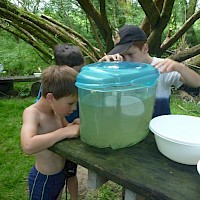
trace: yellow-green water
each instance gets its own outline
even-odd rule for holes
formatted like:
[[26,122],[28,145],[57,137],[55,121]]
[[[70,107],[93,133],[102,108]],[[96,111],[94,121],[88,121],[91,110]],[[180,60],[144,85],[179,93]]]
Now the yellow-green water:
[[125,147],[130,146],[139,142],[146,137],[149,131],[148,126],[150,120],[151,120],[154,102],[154,96],[151,97],[144,100],[129,96],[115,97],[117,96],[105,96],[105,99],[101,100],[94,98],[93,94],[92,94],[85,97],[80,103],[81,133],[81,140],[86,143],[99,148],[111,147],[113,149],[117,149]]

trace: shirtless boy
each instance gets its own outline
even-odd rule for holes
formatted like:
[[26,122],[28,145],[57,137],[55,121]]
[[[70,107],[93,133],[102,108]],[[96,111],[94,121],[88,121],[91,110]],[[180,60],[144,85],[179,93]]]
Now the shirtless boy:
[[29,188],[29,199],[40,200],[38,199],[48,200],[50,199],[55,200],[60,198],[61,191],[65,183],[65,174],[64,172],[65,158],[52,152],[47,149],[57,142],[67,138],[71,138],[78,137],[80,129],[79,124],[79,119],[74,120],[72,123],[68,123],[65,118],[65,116],[69,115],[76,109],[77,97],[77,89],[75,85],[76,77],[78,73],[73,69],[67,66],[51,66],[43,71],[42,76],[42,95],[39,101],[25,109],[23,115],[23,123],[21,131],[21,144],[24,152],[29,155],[34,153],[35,159],[35,165],[30,171],[28,180]]

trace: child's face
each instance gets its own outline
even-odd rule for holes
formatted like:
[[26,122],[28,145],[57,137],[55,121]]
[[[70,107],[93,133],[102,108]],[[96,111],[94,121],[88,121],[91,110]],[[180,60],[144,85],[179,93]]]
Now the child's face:
[[65,96],[67,97],[62,97],[58,99],[54,99],[52,103],[52,107],[55,113],[60,116],[63,117],[70,115],[75,109],[76,111],[76,106],[78,99],[78,97],[76,96]]
[[142,50],[140,50],[137,46],[133,45],[132,45],[128,50],[121,54],[123,57],[124,61],[137,62],[144,62],[145,59],[147,54],[145,48],[147,46],[143,46]]

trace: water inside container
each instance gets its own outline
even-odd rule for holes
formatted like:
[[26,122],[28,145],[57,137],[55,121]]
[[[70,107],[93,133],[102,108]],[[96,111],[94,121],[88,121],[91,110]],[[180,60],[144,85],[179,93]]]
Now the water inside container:
[[154,103],[154,96],[149,96],[145,99],[138,99],[140,98],[125,95],[121,92],[123,94],[113,94],[112,92],[106,93],[93,92],[85,97],[80,101],[81,132],[81,140],[93,146],[101,148],[110,147],[114,149],[118,149],[136,144],[148,134],[148,124],[151,118],[152,114],[152,106]]
[[117,106],[115,107],[120,107],[121,113],[125,115],[134,116],[138,116],[142,114],[145,110],[144,105],[140,99],[135,97],[129,96],[121,96],[119,92],[117,95],[110,96],[106,96],[105,101],[105,106],[108,107]]

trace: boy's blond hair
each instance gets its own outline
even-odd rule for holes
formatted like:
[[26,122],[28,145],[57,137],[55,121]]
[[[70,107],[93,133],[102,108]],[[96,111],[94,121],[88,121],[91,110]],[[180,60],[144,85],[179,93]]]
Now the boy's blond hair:
[[42,82],[42,96],[45,97],[48,93],[52,93],[54,96],[54,98],[58,99],[62,97],[69,96],[74,96],[78,94],[78,91],[76,86],[75,85],[76,77],[78,74],[79,73],[72,68],[68,66],[59,66],[55,65],[47,68],[42,72],[42,78],[41,76]]

